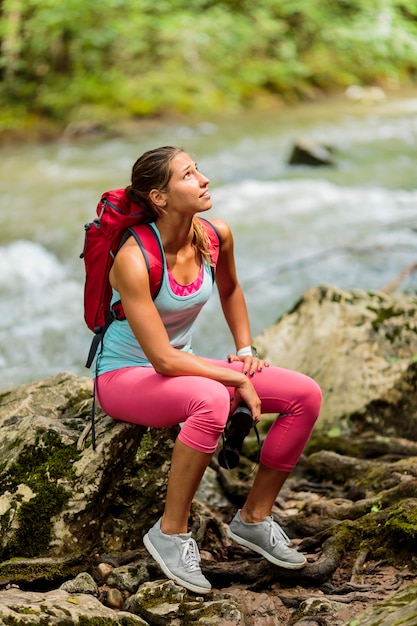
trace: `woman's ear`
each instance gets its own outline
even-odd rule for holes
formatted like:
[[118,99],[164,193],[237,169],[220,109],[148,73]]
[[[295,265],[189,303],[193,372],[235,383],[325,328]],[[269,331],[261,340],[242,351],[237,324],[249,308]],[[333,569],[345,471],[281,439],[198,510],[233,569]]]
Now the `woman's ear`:
[[166,198],[166,194],[156,189],[152,189],[149,194],[149,198],[154,205],[158,208],[162,208],[166,206],[167,203]]

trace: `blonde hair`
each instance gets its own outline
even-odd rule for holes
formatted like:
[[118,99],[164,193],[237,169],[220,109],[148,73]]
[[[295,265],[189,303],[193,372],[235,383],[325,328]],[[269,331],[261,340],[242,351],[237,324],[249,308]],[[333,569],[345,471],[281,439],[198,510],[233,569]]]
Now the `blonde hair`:
[[194,215],[193,220],[193,228],[194,230],[193,235],[192,244],[201,254],[208,265],[212,266],[214,265],[211,257],[210,250],[210,242],[207,234],[198,217]]

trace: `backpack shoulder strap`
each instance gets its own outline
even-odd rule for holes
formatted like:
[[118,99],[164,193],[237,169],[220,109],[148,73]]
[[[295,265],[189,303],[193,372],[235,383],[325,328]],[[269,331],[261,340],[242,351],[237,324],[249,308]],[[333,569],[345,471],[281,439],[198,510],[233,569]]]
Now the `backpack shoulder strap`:
[[[149,276],[151,294],[153,300],[156,298],[161,288],[164,273],[163,250],[158,237],[152,227],[148,224],[140,224],[129,227],[125,232],[121,240],[119,248],[125,243],[130,236],[133,236],[141,250],[144,257]],[[110,316],[114,319],[122,321],[126,319],[122,303],[118,300],[112,304]]]
[[142,252],[148,269],[152,298],[155,299],[161,289],[164,271],[164,253],[159,239],[152,227],[148,224],[139,224],[129,228],[128,233],[134,237]]

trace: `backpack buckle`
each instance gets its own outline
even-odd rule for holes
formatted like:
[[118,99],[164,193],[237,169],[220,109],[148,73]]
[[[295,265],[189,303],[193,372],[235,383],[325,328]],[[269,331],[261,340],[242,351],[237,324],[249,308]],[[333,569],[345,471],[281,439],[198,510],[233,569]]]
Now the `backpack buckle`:
[[126,318],[123,307],[121,301],[118,301],[113,304],[111,309],[110,314],[111,315],[113,320],[124,321]]

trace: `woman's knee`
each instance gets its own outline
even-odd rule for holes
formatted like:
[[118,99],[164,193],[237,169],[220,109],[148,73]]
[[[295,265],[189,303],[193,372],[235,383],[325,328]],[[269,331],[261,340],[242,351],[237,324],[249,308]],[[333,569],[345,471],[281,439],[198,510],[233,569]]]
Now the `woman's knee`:
[[200,388],[190,399],[189,404],[187,421],[191,419],[194,422],[200,423],[207,427],[221,433],[224,428],[229,415],[231,401],[229,392],[225,386],[215,381],[210,381],[211,384],[204,391]]
[[186,445],[206,453],[213,453],[215,450],[228,418],[230,409],[230,396],[228,390],[222,385],[217,383],[212,385],[210,391],[206,389],[204,393],[193,394],[193,398],[189,400],[188,416],[182,427],[179,437]]
[[305,375],[304,379],[303,394],[305,408],[306,408],[313,418],[317,418],[320,412],[321,407],[322,403],[322,392],[320,386],[311,378]]

